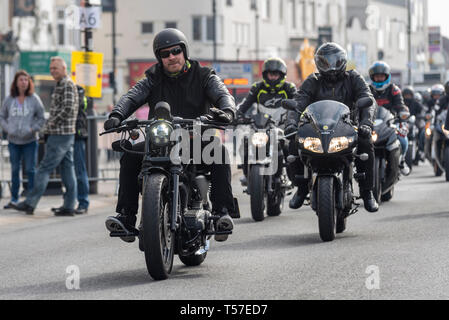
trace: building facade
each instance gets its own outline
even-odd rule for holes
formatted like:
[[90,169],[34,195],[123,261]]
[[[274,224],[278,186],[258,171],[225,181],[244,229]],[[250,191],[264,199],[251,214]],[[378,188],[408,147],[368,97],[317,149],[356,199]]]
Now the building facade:
[[[394,81],[403,85],[409,83],[413,84],[421,82],[424,74],[429,70],[428,27],[428,8],[427,0],[347,0],[347,15],[348,19],[347,34],[350,41],[347,47],[352,66],[356,68],[367,77],[369,67],[375,60],[384,60],[391,66]],[[409,22],[409,9],[410,11],[410,39],[408,30]]]

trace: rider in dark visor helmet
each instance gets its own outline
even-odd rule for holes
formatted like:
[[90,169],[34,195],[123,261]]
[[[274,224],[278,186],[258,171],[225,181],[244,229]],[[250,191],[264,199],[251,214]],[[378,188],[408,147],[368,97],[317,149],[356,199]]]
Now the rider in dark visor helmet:
[[346,70],[347,64],[347,56],[346,52],[342,47],[335,43],[324,43],[317,51],[315,55],[315,63],[317,68],[319,72],[326,80],[334,82],[341,78]]

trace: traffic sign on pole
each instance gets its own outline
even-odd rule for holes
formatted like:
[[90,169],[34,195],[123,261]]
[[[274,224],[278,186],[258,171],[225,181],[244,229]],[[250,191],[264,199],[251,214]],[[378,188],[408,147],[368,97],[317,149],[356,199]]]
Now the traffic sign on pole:
[[72,73],[72,80],[77,84],[81,86],[85,89],[85,96],[93,98],[101,98],[102,94],[102,83],[103,57],[103,53],[93,52],[72,52],[72,63],[71,67]]

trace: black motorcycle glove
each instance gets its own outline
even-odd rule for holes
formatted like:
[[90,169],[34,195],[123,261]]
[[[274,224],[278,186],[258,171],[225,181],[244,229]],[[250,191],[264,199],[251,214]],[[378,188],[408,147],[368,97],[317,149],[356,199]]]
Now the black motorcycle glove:
[[104,129],[107,130],[108,130],[119,127],[121,122],[121,119],[117,118],[119,117],[112,116],[107,120],[105,121],[104,125]]
[[293,125],[291,124],[287,126],[284,131],[284,135],[287,135],[297,132],[298,128],[296,125]]
[[372,128],[370,126],[363,124],[358,127],[358,135],[362,138],[367,138],[371,137],[372,133]]
[[212,114],[212,119],[215,121],[221,122],[227,124],[232,123],[234,117],[232,113],[228,111],[224,111],[216,108],[211,108],[210,110]]

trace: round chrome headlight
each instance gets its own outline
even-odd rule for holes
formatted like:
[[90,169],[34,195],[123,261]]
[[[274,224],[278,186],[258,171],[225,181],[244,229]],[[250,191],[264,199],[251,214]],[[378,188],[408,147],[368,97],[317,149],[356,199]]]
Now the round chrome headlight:
[[164,122],[166,121],[162,121],[157,123],[150,126],[149,130],[150,140],[151,144],[157,147],[162,147],[167,146],[170,142],[170,136],[173,131],[173,128],[170,123]]
[[257,132],[252,135],[252,139],[251,140],[253,145],[257,147],[261,147],[265,146],[268,142],[269,138],[267,134],[264,132]]

